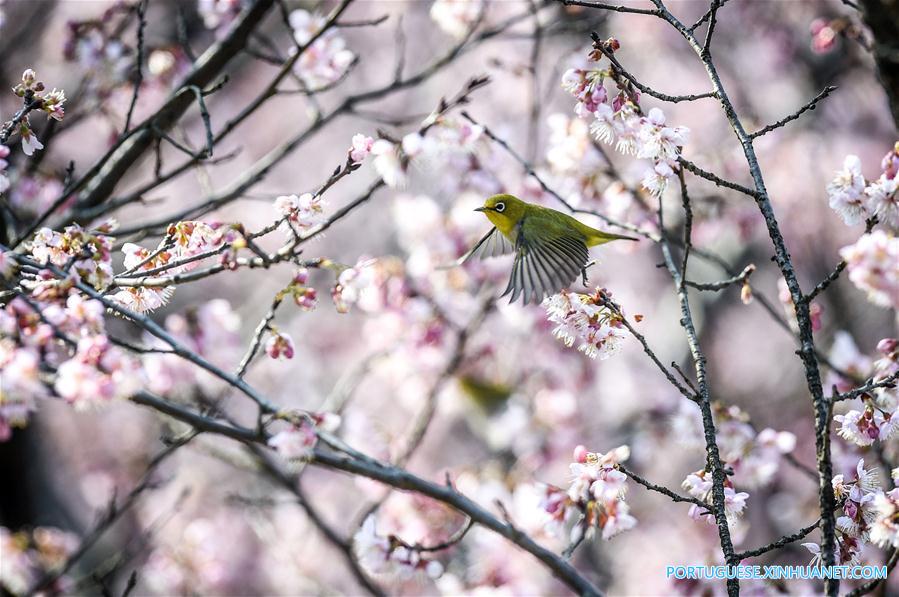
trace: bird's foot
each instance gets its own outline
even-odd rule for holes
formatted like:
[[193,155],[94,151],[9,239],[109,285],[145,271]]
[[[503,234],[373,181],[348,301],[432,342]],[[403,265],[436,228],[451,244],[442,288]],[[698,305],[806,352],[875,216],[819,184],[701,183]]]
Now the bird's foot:
[[583,266],[581,273],[582,273],[582,281],[584,286],[587,287],[588,285],[587,269],[596,263],[595,260],[592,260]]

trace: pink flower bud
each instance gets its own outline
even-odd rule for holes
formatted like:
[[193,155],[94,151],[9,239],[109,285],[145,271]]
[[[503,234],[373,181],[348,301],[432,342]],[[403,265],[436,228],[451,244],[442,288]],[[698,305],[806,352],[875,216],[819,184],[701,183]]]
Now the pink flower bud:
[[308,269],[304,268],[300,268],[296,270],[294,275],[293,282],[299,285],[304,285],[308,282],[309,274]]
[[573,456],[575,461],[582,464],[586,462],[589,452],[584,445],[579,445],[574,449]]
[[296,305],[305,310],[312,310],[316,307],[317,294],[316,290],[312,288],[304,288],[302,292],[294,294],[294,298]]
[[286,334],[276,333],[267,340],[265,348],[265,352],[271,359],[292,359],[295,352],[294,345],[291,338]]
[[878,342],[877,347],[877,351],[883,354],[888,356],[896,350],[899,344],[899,340],[892,338],[884,338]]
[[817,53],[825,53],[832,50],[836,43],[837,33],[828,22],[822,25],[815,22],[813,26],[812,50]]

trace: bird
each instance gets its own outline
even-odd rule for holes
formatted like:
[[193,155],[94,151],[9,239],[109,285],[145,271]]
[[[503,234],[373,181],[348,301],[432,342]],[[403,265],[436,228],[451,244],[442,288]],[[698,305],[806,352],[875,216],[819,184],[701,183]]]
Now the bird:
[[515,257],[509,282],[501,298],[511,293],[510,303],[514,303],[521,295],[525,305],[532,301],[539,302],[546,296],[554,294],[569,286],[580,273],[586,286],[587,280],[586,272],[589,257],[588,248],[615,240],[639,240],[633,237],[604,232],[586,225],[573,217],[553,209],[526,202],[510,194],[499,194],[487,198],[482,206],[474,210],[483,213],[493,225],[492,229],[457,262],[462,264],[475,257],[482,259],[513,253]]

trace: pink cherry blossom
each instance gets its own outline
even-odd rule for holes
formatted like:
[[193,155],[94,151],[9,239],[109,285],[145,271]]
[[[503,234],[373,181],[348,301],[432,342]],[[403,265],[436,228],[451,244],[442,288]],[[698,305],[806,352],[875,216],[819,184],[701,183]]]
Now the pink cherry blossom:
[[366,136],[362,134],[357,134],[352,137],[352,144],[349,152],[349,156],[352,161],[358,163],[362,162],[371,152],[374,141],[371,137]]
[[879,229],[864,235],[854,244],[842,248],[839,253],[846,262],[850,280],[861,290],[865,291],[870,301],[884,307],[899,307],[899,240],[889,233]]
[[[325,86],[335,82],[345,73],[355,59],[354,53],[347,48],[345,41],[334,28],[330,28],[322,34],[301,54],[294,67],[296,73],[308,87],[313,89]],[[325,24],[325,17],[300,9],[291,12],[288,18],[294,39],[299,46],[305,46],[316,36]],[[291,53],[296,52],[296,47],[291,47]]]
[[626,335],[613,313],[600,305],[600,294],[588,295],[574,293],[565,290],[544,300],[543,305],[547,312],[547,317],[550,322],[556,324],[553,334],[569,347],[573,346],[576,340],[580,343],[577,349],[593,359],[605,360],[618,352]]
[[837,212],[847,225],[854,225],[862,222],[869,217],[865,187],[866,183],[861,173],[861,161],[857,156],[851,155],[845,158],[843,169],[837,172],[835,178],[828,184],[827,189],[830,207]]
[[475,23],[483,8],[483,0],[435,0],[430,9],[430,17],[443,31],[457,38],[463,38]]

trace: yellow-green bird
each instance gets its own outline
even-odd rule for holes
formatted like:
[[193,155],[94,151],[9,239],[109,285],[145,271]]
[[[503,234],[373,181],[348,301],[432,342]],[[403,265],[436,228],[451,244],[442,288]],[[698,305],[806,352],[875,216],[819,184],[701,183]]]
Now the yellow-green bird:
[[511,295],[510,302],[514,302],[521,294],[526,305],[532,300],[538,301],[569,286],[581,274],[586,285],[586,269],[589,257],[588,248],[615,240],[639,240],[632,237],[604,232],[586,225],[571,216],[549,208],[528,203],[508,194],[491,196],[476,210],[484,213],[494,226],[473,248],[460,259],[461,264],[475,256],[481,258],[494,257],[515,252],[515,258],[508,286],[502,296]]

